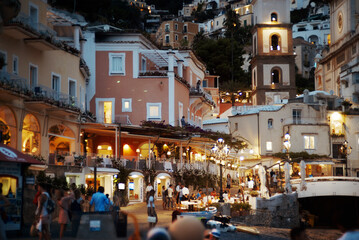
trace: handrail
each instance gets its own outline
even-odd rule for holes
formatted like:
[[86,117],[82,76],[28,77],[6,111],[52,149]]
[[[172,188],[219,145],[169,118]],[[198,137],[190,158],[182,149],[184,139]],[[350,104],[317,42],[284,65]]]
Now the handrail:
[[[305,181],[308,182],[316,182],[333,181],[352,181],[359,182],[359,177],[353,177],[335,176],[326,176],[322,177],[311,177],[305,178]],[[291,183],[298,184],[301,182],[301,179],[293,179],[292,178]]]

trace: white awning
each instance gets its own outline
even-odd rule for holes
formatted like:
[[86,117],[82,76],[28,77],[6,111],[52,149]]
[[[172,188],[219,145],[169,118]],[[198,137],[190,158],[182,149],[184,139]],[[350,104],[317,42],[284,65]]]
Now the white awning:
[[305,161],[306,164],[315,165],[321,165],[319,164],[328,165],[334,165],[334,162],[330,161]]
[[43,171],[47,169],[47,165],[33,164],[31,164],[28,169],[30,170],[39,171]]
[[128,175],[133,178],[140,177],[144,177],[144,175],[142,173],[138,172],[132,172]]
[[161,179],[166,178],[171,178],[171,176],[167,173],[160,173],[155,177],[158,178],[163,178]]
[[[118,174],[120,171],[118,169],[112,168],[97,168],[97,173],[102,174]],[[91,170],[87,173],[86,171],[86,174],[90,173],[94,173],[94,167],[88,167],[88,169]]]

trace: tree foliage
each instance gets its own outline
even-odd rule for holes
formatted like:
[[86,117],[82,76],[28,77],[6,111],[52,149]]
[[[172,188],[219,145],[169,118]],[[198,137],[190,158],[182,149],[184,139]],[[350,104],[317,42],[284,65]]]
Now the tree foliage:
[[120,28],[131,29],[142,29],[142,20],[140,10],[134,6],[130,6],[127,1],[117,0],[118,1],[110,0],[100,0],[102,1],[94,0],[63,0],[59,1],[53,0],[49,3],[53,6],[60,9],[64,9],[70,12],[75,12],[80,14],[85,17],[86,20],[90,22],[97,22],[109,24],[116,26]]

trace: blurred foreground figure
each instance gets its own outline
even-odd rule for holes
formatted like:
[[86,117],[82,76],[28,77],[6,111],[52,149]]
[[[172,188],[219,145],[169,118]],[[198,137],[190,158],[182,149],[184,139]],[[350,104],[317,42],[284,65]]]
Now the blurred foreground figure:
[[171,240],[171,238],[169,234],[166,229],[162,228],[154,228],[150,230],[147,235],[147,240]]
[[169,230],[170,236],[171,234],[172,239],[179,240],[203,240],[204,238],[204,231],[205,229],[201,221],[192,216],[186,216],[178,219],[170,225]]

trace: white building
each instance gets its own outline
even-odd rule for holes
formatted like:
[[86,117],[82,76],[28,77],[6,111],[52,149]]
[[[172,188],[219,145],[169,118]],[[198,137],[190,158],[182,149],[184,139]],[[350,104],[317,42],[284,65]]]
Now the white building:
[[321,46],[328,45],[330,41],[330,21],[329,19],[324,21],[320,20],[304,21],[293,25],[293,38],[300,38],[304,40],[314,44],[318,46]]

